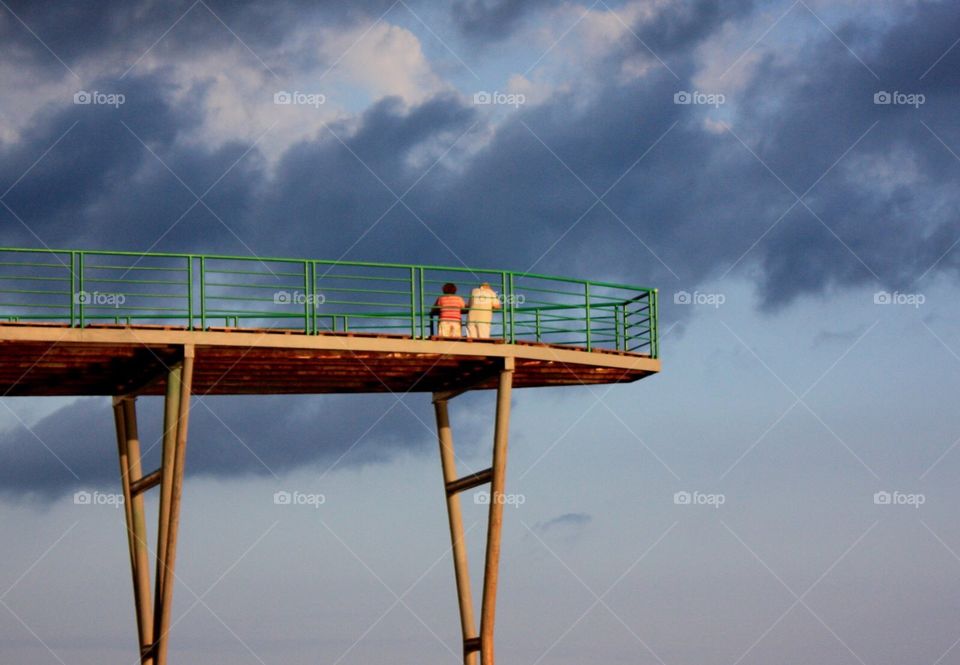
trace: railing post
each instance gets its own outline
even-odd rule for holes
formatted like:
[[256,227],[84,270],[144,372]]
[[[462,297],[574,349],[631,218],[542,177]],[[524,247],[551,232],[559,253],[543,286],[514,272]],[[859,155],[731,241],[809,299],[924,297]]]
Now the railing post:
[[[79,294],[84,292],[84,252],[78,252],[78,288],[75,294]],[[78,305],[79,327],[84,327],[84,298],[79,298]],[[78,297],[74,294],[74,298]]]
[[507,273],[502,271],[501,278],[501,296],[503,300],[500,311],[502,327],[502,337],[506,342],[509,338],[509,334],[507,318],[508,310],[508,305],[511,299],[507,291]]
[[188,314],[189,320],[188,329],[192,331],[194,328],[194,299],[193,292],[194,288],[193,267],[194,260],[193,255],[188,255],[187,258],[188,284]]
[[538,307],[535,311],[535,321],[536,341],[539,342],[541,341],[541,311]]
[[311,304],[313,300],[311,294],[312,289],[311,266],[310,261],[304,259],[303,264],[304,296],[304,334],[310,334],[310,322],[312,317]]
[[70,322],[70,327],[76,327],[76,313],[77,295],[78,291],[77,286],[77,252],[71,250],[70,255],[70,289],[69,300]]
[[623,351],[629,351],[630,338],[629,337],[629,301],[625,301],[622,307],[622,325],[623,347]]
[[516,299],[514,289],[514,274],[509,272],[509,296],[508,294],[510,308],[510,332],[509,339],[510,343],[515,343],[516,339],[515,303]]
[[590,293],[589,282],[584,282],[585,302],[586,328],[586,350],[592,350],[591,335],[591,322],[590,299]]
[[419,314],[420,320],[420,335],[421,339],[427,339],[426,328],[426,315],[424,307],[424,293],[425,287],[424,270],[421,266],[419,270],[419,286],[420,310]]
[[410,316],[411,338],[416,338],[417,325],[416,318],[416,274],[417,268],[414,266],[410,266]]
[[621,350],[620,337],[620,318],[619,313],[621,305],[614,304],[612,309],[613,313],[613,323],[615,347],[616,350]]
[[[319,329],[318,319],[319,317],[319,309],[315,300],[312,314],[311,329],[311,334],[319,334]],[[311,288],[315,294],[316,293],[317,269],[316,270],[317,262],[315,261],[311,261],[311,271],[310,276]]]
[[651,349],[651,358],[659,358],[658,314],[659,301],[658,294],[658,289],[653,289],[652,294],[652,301],[650,325]]
[[207,329],[206,316],[206,258],[202,255],[200,258],[200,304],[201,330],[204,331]]

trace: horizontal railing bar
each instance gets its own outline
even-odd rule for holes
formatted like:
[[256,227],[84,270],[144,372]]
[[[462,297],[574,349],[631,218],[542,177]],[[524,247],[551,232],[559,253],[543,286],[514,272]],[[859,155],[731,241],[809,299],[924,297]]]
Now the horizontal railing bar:
[[303,312],[283,312],[271,311],[251,310],[241,311],[208,309],[206,312],[207,316],[237,318],[296,318],[303,319]]
[[60,269],[66,268],[69,269],[69,266],[62,263],[48,263],[26,262],[0,262],[0,266],[13,267],[50,267]]
[[55,309],[59,309],[69,313],[69,307],[62,304],[27,303],[0,303],[0,307],[17,307]]
[[[294,291],[303,289],[303,283],[290,285],[268,284],[237,284],[214,282],[206,282],[206,287],[222,287],[236,289],[270,289],[275,291],[288,290]],[[208,298],[218,297],[212,296],[208,294]]]
[[[135,271],[153,271],[176,272],[189,272],[189,268],[185,268],[176,266],[144,266],[134,265],[130,266],[124,265],[92,265],[84,264],[84,270],[96,269],[103,270],[122,270],[130,272]],[[147,255],[143,258],[149,258],[154,255]]]
[[116,291],[106,292],[101,292],[94,290],[92,291],[84,289],[88,293],[101,293],[105,295],[118,296],[123,296],[126,298],[156,298],[174,300],[188,299],[188,295],[184,293],[169,294],[165,293],[149,293]]
[[334,300],[326,299],[323,304],[325,305],[336,304],[342,304],[359,306],[390,307],[402,308],[409,311],[410,303],[386,303],[374,302],[356,301]]
[[[110,278],[92,277],[86,276],[84,280],[87,283],[112,283],[135,284],[150,284],[167,285],[188,286],[189,282],[186,280],[131,280],[120,277],[114,278]],[[69,281],[71,278],[61,278]]]
[[208,264],[205,268],[205,272],[208,274],[237,274],[250,275],[264,277],[296,277],[303,278],[304,274],[303,272],[296,273],[288,272],[279,272],[275,271],[269,272],[257,271],[227,270],[211,268]]
[[130,307],[123,305],[112,305],[84,304],[85,310],[90,310],[101,311],[105,310],[118,311],[133,311],[142,312],[137,318],[148,318],[151,312],[176,312],[184,314],[189,313],[187,309],[166,307],[157,307],[151,308],[150,312],[145,312],[142,308],[134,307]]
[[30,290],[24,289],[0,289],[0,293],[13,294],[45,295],[71,295],[71,291]]
[[321,284],[321,280],[353,279],[362,280],[395,281],[407,283],[410,281],[409,276],[405,277],[388,277],[384,276],[354,275],[344,274],[328,273],[323,275],[317,276],[316,282]]
[[399,295],[410,296],[410,290],[405,291],[381,289],[364,289],[340,287],[324,287],[317,289],[321,292],[338,292],[371,293],[375,293],[391,295]]
[[0,277],[0,281],[4,282],[9,281],[48,281],[71,282],[71,277],[56,277],[42,276],[24,275],[20,276],[14,275],[5,275]]

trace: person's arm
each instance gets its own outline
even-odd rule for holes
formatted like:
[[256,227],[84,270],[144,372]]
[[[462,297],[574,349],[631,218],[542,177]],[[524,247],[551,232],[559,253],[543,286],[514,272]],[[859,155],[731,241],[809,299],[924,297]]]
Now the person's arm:
[[433,316],[439,316],[440,312],[439,302],[439,298],[438,297],[430,311],[430,315]]
[[501,309],[502,305],[499,298],[496,293],[496,292],[491,290],[492,308],[497,310]]

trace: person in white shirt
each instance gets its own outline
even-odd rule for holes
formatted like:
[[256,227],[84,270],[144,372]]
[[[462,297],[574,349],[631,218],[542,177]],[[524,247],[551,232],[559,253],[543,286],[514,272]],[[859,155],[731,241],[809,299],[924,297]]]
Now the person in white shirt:
[[485,282],[472,290],[468,304],[467,327],[467,334],[469,338],[485,339],[490,337],[492,317],[492,311],[501,309],[501,303],[495,291],[491,288],[489,283]]

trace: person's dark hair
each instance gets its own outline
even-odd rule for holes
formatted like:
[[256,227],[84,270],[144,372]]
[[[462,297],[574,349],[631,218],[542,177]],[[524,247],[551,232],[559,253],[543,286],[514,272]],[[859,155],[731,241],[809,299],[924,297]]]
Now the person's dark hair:
[[457,292],[457,288],[455,284],[451,283],[446,283],[442,288],[443,294],[454,294]]

